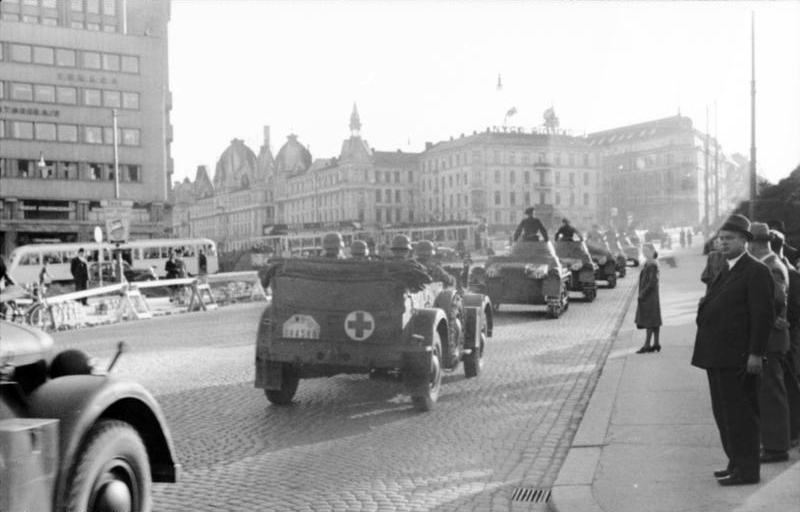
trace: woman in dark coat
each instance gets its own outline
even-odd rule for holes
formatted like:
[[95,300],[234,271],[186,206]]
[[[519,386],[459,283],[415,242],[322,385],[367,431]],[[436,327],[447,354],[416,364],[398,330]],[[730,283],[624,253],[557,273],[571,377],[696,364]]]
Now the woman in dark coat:
[[[646,329],[646,342],[636,353],[660,352],[659,333],[662,324],[659,293],[659,269],[657,261],[657,253],[651,243],[646,245],[642,248],[646,261],[639,275],[638,294],[638,301],[635,320],[638,329]],[[651,337],[654,341],[651,346]]]

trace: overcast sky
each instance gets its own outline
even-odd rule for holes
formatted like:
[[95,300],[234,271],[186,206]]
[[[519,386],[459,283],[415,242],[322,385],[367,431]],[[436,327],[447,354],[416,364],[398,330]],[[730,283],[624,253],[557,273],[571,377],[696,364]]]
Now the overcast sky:
[[[218,158],[233,138],[241,138],[257,153],[262,141],[262,126],[271,125],[273,154],[277,152],[289,133],[296,133],[315,158],[335,157],[349,132],[349,116],[355,101],[362,118],[362,136],[377,150],[423,151],[426,141],[436,142],[502,124],[505,113],[514,106],[518,113],[507,124],[529,128],[542,124],[542,112],[552,104],[563,126],[577,135],[681,114],[691,116],[697,129],[705,130],[707,106],[711,135],[716,131],[726,153],[750,153],[750,12],[756,12],[757,143],[759,168],[773,183],[786,176],[800,163],[800,2],[622,2],[356,1],[352,2],[224,0],[173,0],[170,27],[170,79],[173,101],[175,179],[193,178],[197,165],[208,165],[212,174]],[[502,75],[502,92],[496,89],[498,74]]]

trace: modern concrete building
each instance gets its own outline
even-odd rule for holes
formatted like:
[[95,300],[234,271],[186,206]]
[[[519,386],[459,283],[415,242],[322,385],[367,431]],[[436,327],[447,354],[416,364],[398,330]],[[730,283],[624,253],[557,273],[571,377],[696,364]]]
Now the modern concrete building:
[[[17,245],[39,241],[90,241],[95,225],[104,226],[105,218],[101,202],[116,199],[116,178],[119,182],[119,199],[131,206],[131,238],[159,237],[163,232],[162,218],[172,171],[170,151],[172,132],[169,116],[171,105],[167,60],[167,26],[170,15],[170,2],[160,0],[3,0],[0,4],[0,196],[0,253],[8,253]],[[115,172],[113,112],[117,118],[118,176]]]

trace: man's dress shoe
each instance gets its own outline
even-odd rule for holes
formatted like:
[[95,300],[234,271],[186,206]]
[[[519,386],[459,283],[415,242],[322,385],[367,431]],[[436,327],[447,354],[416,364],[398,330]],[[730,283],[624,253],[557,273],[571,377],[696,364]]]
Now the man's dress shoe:
[[714,471],[714,477],[718,479],[721,478],[727,477],[731,474],[731,470],[729,469],[724,469],[722,470],[718,470]]
[[770,463],[783,462],[788,460],[789,458],[788,452],[782,451],[764,451],[760,457],[760,463]]
[[718,483],[723,486],[733,486],[755,484],[759,483],[760,479],[759,477],[751,478],[745,478],[741,476],[738,473],[734,472],[729,475],[729,476],[718,479]]

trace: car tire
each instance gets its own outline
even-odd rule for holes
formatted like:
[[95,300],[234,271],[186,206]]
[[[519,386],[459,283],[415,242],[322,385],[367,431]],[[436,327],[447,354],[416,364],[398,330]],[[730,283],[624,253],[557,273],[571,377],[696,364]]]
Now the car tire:
[[597,295],[596,287],[592,286],[593,287],[588,287],[584,288],[583,293],[585,302],[593,302],[595,299]]
[[607,277],[607,286],[610,290],[611,289],[615,288],[617,283],[617,278],[615,274],[612,274]]
[[275,405],[285,406],[291,404],[298,388],[300,379],[298,371],[294,366],[287,364],[283,364],[281,374],[281,390],[275,390],[265,389],[265,394],[269,402]]
[[134,428],[126,422],[115,420],[101,420],[91,428],[70,472],[66,486],[67,496],[63,504],[66,511],[119,510],[127,510],[142,512],[151,510],[151,493],[152,479],[147,451],[141,438]]
[[414,408],[422,412],[427,412],[432,410],[436,403],[441,389],[442,373],[441,363],[442,347],[440,336],[436,332],[431,361],[431,374],[429,382],[425,392],[421,395],[412,395],[412,401]]
[[[465,357],[463,362],[465,375],[466,378],[473,378],[479,376],[483,367],[483,355],[488,332],[488,327],[486,323],[486,318],[481,318],[481,329],[479,333],[476,333],[477,339],[471,353]],[[481,315],[477,311],[475,315]],[[473,333],[467,333],[471,335]]]

